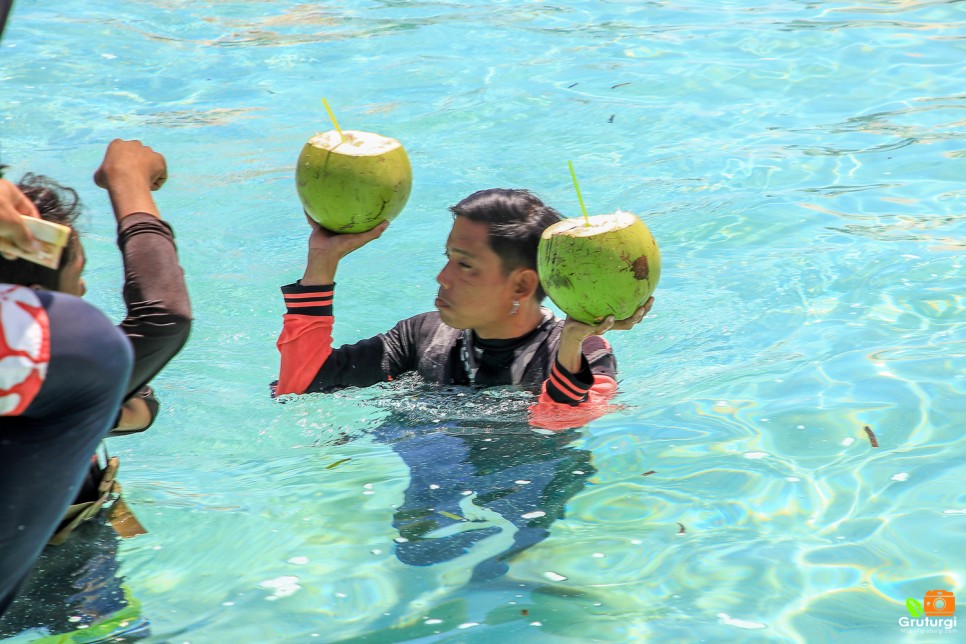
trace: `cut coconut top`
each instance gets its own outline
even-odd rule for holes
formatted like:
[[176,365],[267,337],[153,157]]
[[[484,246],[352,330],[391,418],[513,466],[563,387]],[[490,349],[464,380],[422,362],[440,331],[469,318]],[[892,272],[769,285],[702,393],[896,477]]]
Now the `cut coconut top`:
[[375,133],[351,130],[343,130],[344,140],[343,142],[338,132],[333,130],[313,135],[307,142],[312,146],[331,151],[337,148],[340,154],[352,156],[374,156],[386,153],[402,146],[398,140]]
[[551,225],[542,233],[542,238],[547,239],[554,235],[563,234],[575,237],[591,236],[606,232],[623,229],[635,223],[639,219],[631,213],[619,210],[611,214],[589,216],[589,227],[583,217],[568,218]]

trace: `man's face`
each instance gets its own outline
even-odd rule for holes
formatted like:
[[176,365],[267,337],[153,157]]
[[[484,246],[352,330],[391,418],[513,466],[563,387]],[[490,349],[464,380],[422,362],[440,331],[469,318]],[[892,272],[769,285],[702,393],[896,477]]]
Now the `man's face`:
[[514,297],[512,282],[513,273],[508,275],[504,274],[501,258],[490,247],[488,239],[489,229],[488,224],[457,217],[446,243],[447,262],[436,278],[440,287],[435,303],[443,322],[456,329],[472,329],[482,338],[498,338],[509,317]]
[[81,297],[86,293],[86,284],[82,274],[85,266],[86,260],[83,248],[78,240],[75,238],[69,243],[73,244],[73,256],[70,262],[61,271],[59,278],[59,291],[65,293]]

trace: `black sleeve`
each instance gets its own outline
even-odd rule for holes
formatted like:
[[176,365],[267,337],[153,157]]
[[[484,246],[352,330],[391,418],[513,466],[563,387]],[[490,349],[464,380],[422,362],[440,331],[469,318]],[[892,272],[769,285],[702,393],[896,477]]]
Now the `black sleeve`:
[[137,212],[122,219],[118,228],[118,242],[123,258],[125,279],[123,295],[128,314],[119,326],[132,343],[134,354],[134,367],[125,395],[125,401],[138,393],[183,347],[189,335],[192,316],[183,271],[179,264],[172,230],[169,224],[149,214]]
[[582,353],[587,363],[587,367],[593,375],[607,376],[616,381],[617,375],[617,367],[616,358],[613,353],[611,346],[603,336],[595,335],[585,339],[582,345]]
[[114,428],[108,433],[108,437],[124,435],[143,432],[149,428],[155,420],[159,411],[159,403],[155,396],[152,388],[146,385],[129,397],[128,400],[139,398],[145,402],[149,410],[150,418],[147,425],[139,429],[119,431],[115,428],[120,424],[122,412],[119,412],[113,424]]
[[425,316],[418,316],[398,322],[389,332],[349,345],[345,345],[333,350],[307,391],[312,392],[323,392],[349,386],[364,387],[391,380],[417,367],[419,339]]

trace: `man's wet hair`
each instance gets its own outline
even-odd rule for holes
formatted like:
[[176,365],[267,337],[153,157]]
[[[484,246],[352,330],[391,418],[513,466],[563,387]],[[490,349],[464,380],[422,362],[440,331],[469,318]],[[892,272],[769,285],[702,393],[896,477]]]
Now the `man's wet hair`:
[[[504,272],[508,273],[522,267],[536,270],[537,251],[541,235],[545,229],[563,218],[559,212],[543,203],[540,199],[527,190],[495,188],[475,192],[450,208],[454,217],[463,217],[471,221],[489,224],[489,243],[494,252],[501,258]],[[539,284],[536,293],[538,301],[542,301],[547,295]]]
[[61,185],[46,176],[27,173],[17,184],[20,189],[35,205],[42,219],[68,226],[72,229],[70,239],[63,251],[58,268],[53,269],[19,258],[10,260],[0,257],[0,282],[25,286],[39,286],[45,289],[55,291],[60,289],[60,276],[62,269],[74,259],[78,251],[79,241],[74,224],[81,212],[81,203],[75,190]]

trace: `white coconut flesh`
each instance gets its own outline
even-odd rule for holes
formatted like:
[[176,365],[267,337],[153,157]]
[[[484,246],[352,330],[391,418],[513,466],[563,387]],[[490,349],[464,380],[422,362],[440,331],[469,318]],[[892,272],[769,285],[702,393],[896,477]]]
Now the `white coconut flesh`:
[[621,211],[607,215],[597,215],[588,217],[586,221],[583,217],[562,220],[546,230],[542,236],[548,238],[553,235],[566,235],[572,237],[589,237],[621,230],[634,224],[638,219],[632,214]]
[[344,141],[337,131],[332,130],[312,136],[308,141],[309,144],[317,148],[348,156],[364,157],[369,156],[378,156],[392,151],[402,146],[399,141],[376,133],[351,130],[343,130]]

